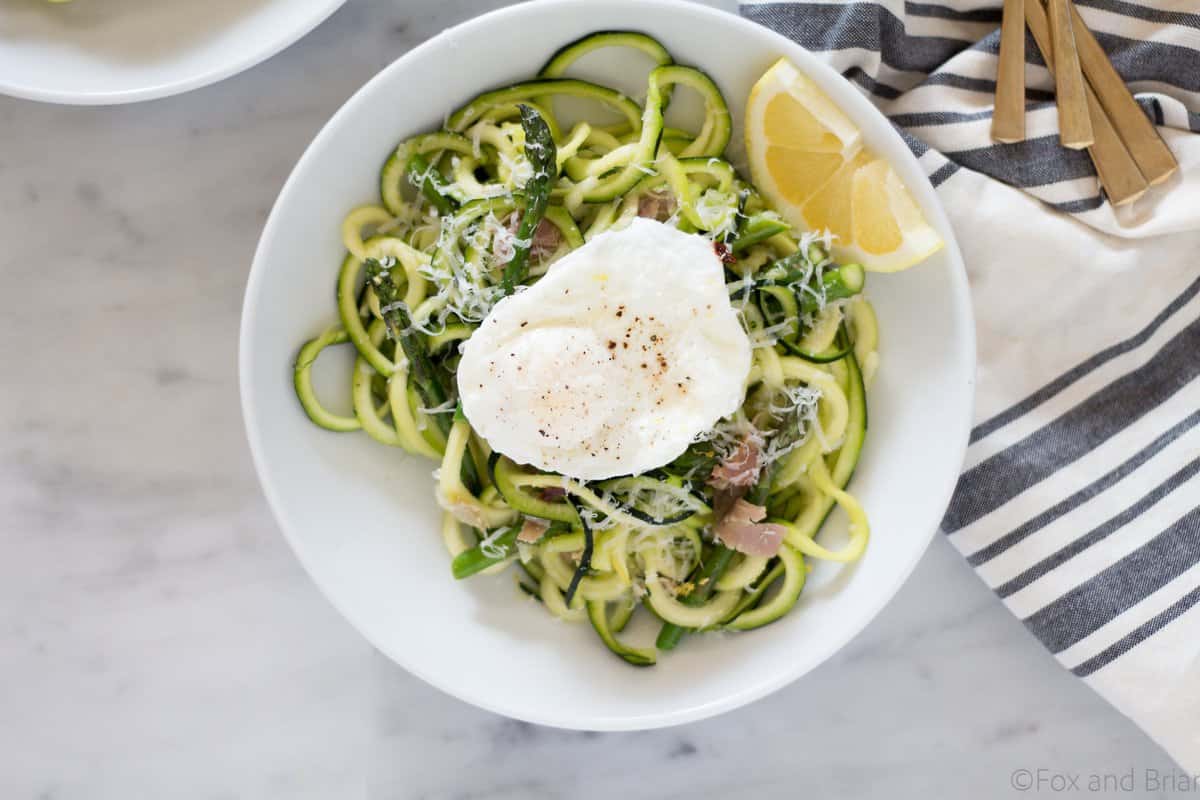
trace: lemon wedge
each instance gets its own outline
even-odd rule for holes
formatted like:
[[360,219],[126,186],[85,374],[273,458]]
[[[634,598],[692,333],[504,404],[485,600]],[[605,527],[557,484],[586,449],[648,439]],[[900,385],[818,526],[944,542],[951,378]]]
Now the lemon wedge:
[[831,232],[835,236],[833,254],[841,261],[856,261],[873,271],[898,271],[919,263],[941,247],[942,239],[928,222],[893,168],[863,145],[861,132],[831,99],[786,59],[779,59],[755,84],[748,99],[745,122],[746,146],[753,180],[786,220],[802,229]]

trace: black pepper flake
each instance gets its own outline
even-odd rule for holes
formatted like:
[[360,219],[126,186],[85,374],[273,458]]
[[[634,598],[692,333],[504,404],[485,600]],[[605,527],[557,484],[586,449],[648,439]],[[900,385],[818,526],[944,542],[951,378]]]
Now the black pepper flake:
[[524,321],[520,323],[520,327],[525,327],[528,325],[528,321]]
[[609,340],[608,345],[607,344],[609,350],[615,349],[617,345],[616,341],[612,340]]

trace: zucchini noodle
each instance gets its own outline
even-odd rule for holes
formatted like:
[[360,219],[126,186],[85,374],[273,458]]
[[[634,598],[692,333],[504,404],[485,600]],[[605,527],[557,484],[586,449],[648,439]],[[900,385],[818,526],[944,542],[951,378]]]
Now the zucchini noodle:
[[[632,665],[651,665],[685,633],[711,629],[748,630],[776,621],[797,605],[810,568],[805,559],[845,563],[861,559],[870,537],[866,514],[847,488],[868,427],[865,392],[878,366],[878,320],[863,293],[863,268],[832,261],[829,234],[794,231],[725,157],[732,126],[723,93],[701,70],[677,64],[659,42],[639,33],[611,31],[587,36],[559,50],[534,80],[479,95],[447,116],[444,128],[400,142],[381,169],[378,201],[350,210],[341,225],[346,254],[335,279],[338,323],[303,345],[295,361],[294,383],[301,406],[315,424],[333,432],[362,431],[379,442],[437,462],[436,496],[444,511],[441,534],[457,578],[516,567],[521,588],[561,621],[590,623],[606,646]],[[621,227],[639,215],[712,239],[725,254],[727,289],[755,350],[743,407],[700,437],[678,460],[645,474],[599,481],[583,481],[518,465],[491,449],[462,415],[455,381],[460,348],[505,293],[510,264],[520,283],[533,283],[564,255],[605,231]],[[744,447],[757,447],[757,480],[747,497],[782,536],[775,554],[734,553],[715,532],[733,499],[723,499],[714,475]],[[625,46],[653,60],[642,105],[615,89],[570,77],[573,62],[590,51]],[[311,370],[324,349],[348,344],[357,353],[349,381],[352,416],[331,411],[315,395]],[[657,649],[629,646],[618,637],[635,611],[645,605],[664,623]],[[663,112],[674,92],[699,94],[704,118],[694,131],[665,127]],[[849,520],[848,541],[836,550],[819,542],[822,525],[835,507]],[[539,174],[533,141],[529,117],[539,118],[557,150]],[[568,97],[595,106],[597,118],[565,122],[555,116],[555,100]],[[388,294],[366,277],[381,270],[391,277]],[[521,224],[539,203],[537,228]]]

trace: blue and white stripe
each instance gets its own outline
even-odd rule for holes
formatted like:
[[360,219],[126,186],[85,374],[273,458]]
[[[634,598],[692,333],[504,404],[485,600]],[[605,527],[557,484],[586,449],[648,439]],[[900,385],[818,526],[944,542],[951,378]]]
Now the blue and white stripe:
[[803,2],[742,2],[742,13],[819,53],[874,101],[905,137],[943,199],[967,259],[979,327],[979,412],[960,482],[943,524],[945,533],[989,586],[1059,660],[1141,724],[1189,769],[1200,770],[1200,135],[1200,14],[1194,0],[1076,0],[1081,14],[1181,162],[1180,174],[1130,207],[1115,210],[1105,201],[1088,156],[1059,146],[1052,80],[1031,41],[1027,49],[1027,141],[1002,145],[990,141],[1001,0],[944,0],[937,2],[807,0]]

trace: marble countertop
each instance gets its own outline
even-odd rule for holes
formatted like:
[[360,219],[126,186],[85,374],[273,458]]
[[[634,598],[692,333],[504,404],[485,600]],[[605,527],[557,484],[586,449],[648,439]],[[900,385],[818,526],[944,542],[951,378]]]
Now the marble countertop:
[[353,91],[384,65],[437,31],[501,3],[495,0],[351,1],[313,34],[256,69],[211,87],[166,100],[116,108],[64,108],[0,98],[0,577],[0,796],[8,800],[70,800],[74,798],[427,798],[431,800],[589,798],[863,797],[1010,796],[1010,773],[1020,768],[1090,771],[1172,767],[1168,759],[1136,728],[1055,663],[940,538],[889,608],[838,656],[779,694],[719,718],[664,731],[603,735],[543,729],[481,712],[424,685],[372,650],[319,595],[282,540],[262,498],[244,441],[236,383],[236,344],[243,287],[258,234],[281,183],[312,136]]

